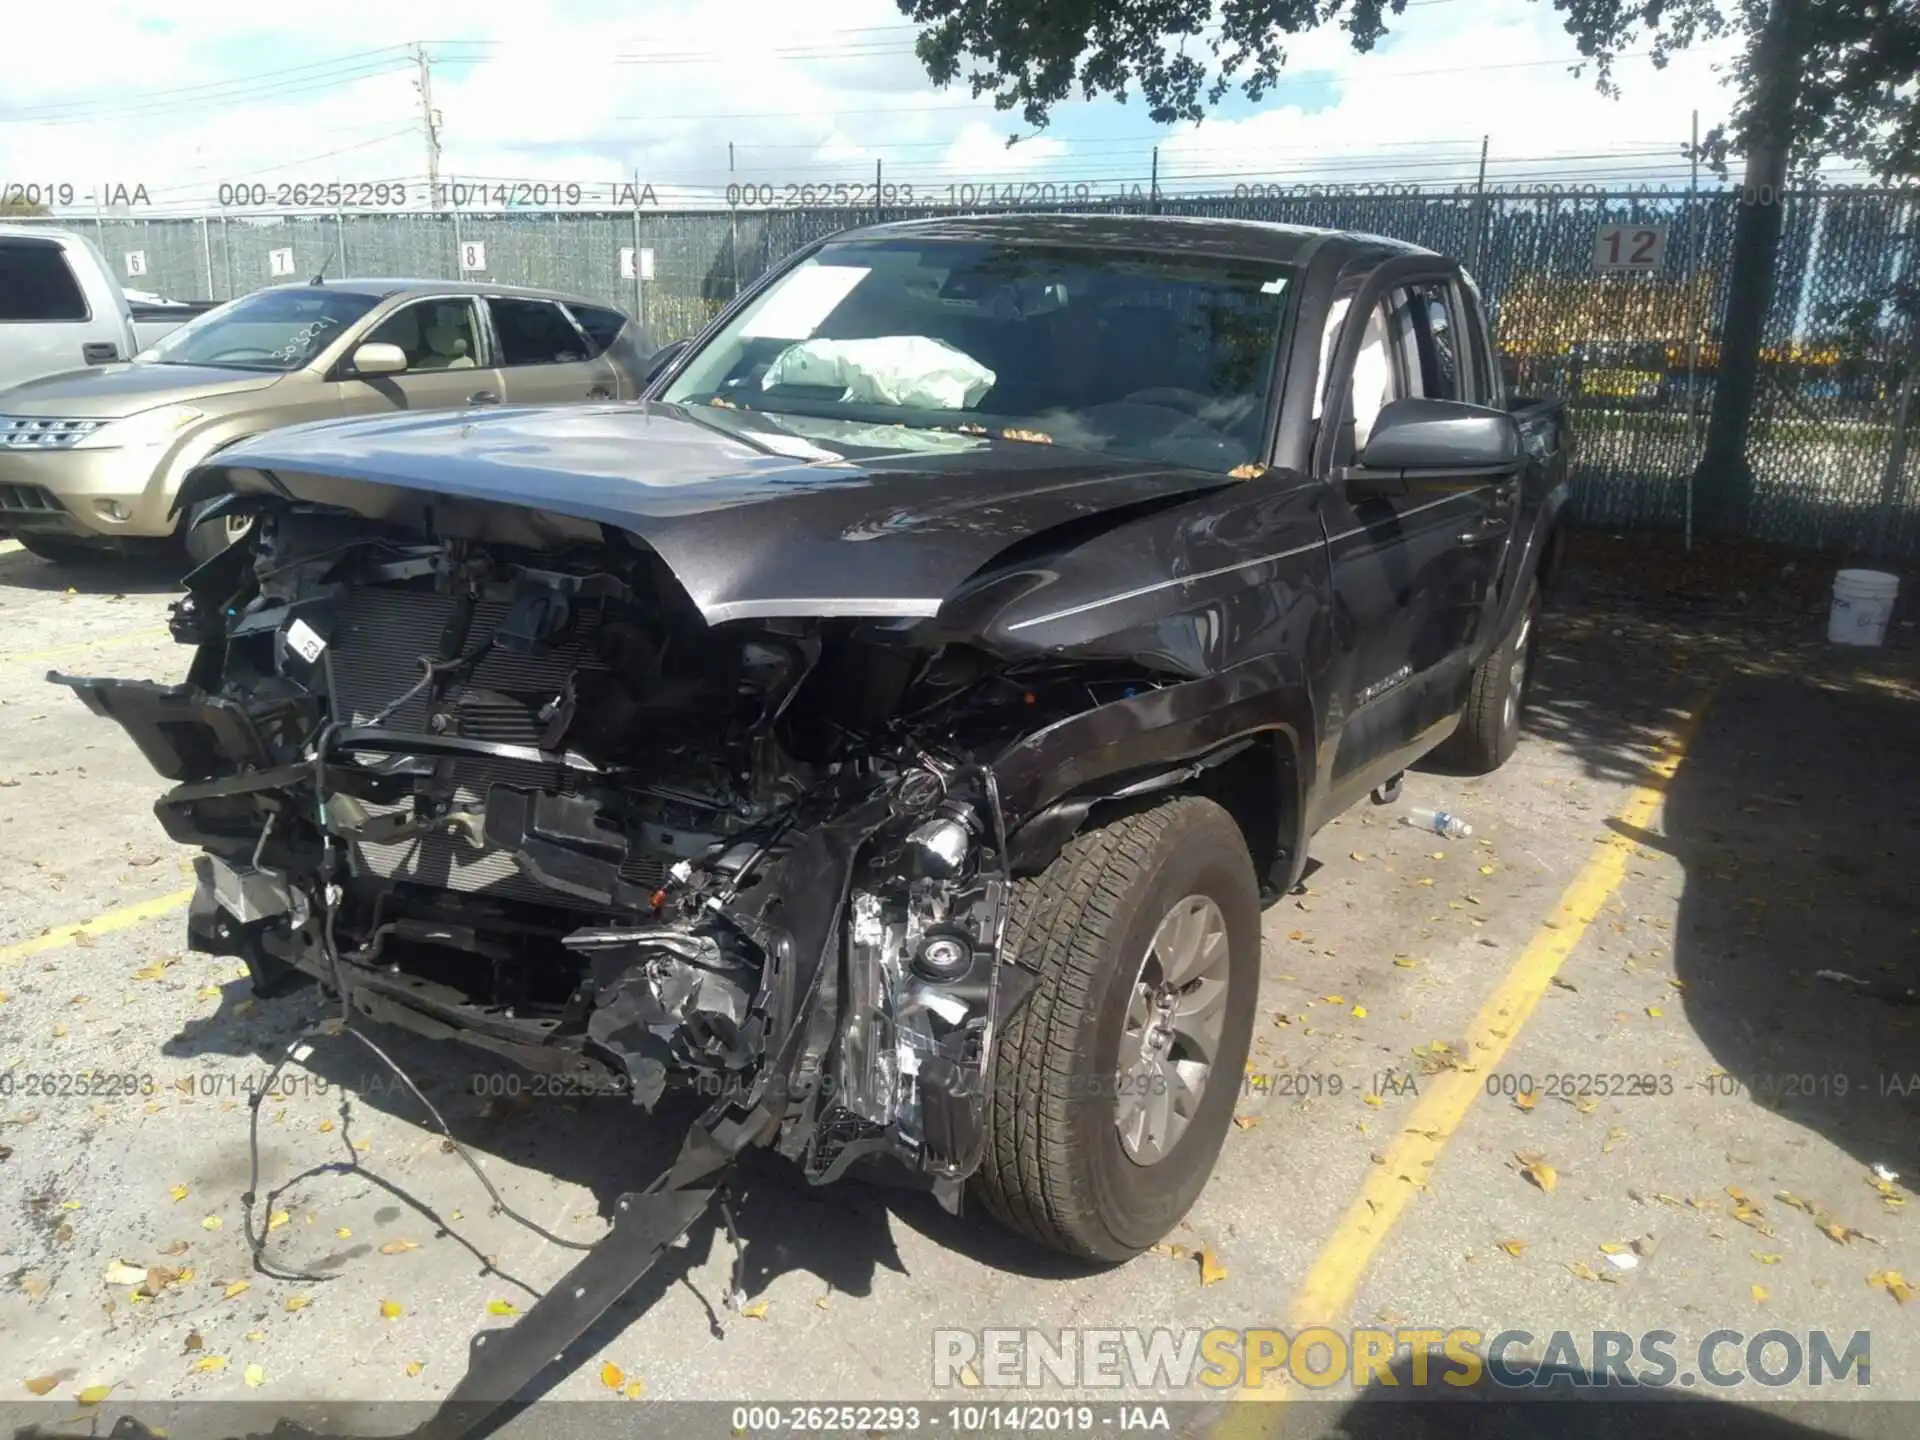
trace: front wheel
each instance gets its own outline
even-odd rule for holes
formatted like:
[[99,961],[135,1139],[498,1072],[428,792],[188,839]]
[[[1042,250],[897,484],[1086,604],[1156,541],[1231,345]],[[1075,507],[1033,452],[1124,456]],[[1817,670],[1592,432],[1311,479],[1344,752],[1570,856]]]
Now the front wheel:
[[1541,611],[1541,598],[1537,577],[1528,577],[1526,596],[1514,628],[1477,668],[1470,684],[1468,701],[1459,726],[1439,752],[1441,761],[1473,774],[1491,773],[1505,763],[1517,746],[1524,707],[1530,687]]
[[243,538],[251,527],[253,520],[251,515],[226,514],[209,519],[202,518],[206,507],[204,503],[190,514],[184,542],[187,555],[195,568],[204,564]]
[[1223,808],[1201,797],[1179,797],[1077,836],[1044,871],[1016,885],[1006,941],[1012,959],[1039,973],[1039,983],[997,1039],[989,1084],[987,1153],[973,1183],[986,1208],[1006,1225],[1046,1246],[1092,1260],[1125,1261],[1162,1238],[1189,1210],[1211,1175],[1241,1088],[1257,1002],[1260,962],[1259,893],[1241,831]]

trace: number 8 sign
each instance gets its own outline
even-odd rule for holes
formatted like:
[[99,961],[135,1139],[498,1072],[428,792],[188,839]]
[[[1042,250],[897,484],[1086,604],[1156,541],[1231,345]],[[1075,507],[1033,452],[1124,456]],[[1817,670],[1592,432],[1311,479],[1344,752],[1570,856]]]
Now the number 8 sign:
[[484,272],[486,268],[485,243],[468,241],[462,244],[460,254],[460,269],[466,272]]
[[1653,271],[1662,267],[1668,232],[1665,226],[1606,223],[1598,227],[1593,257],[1594,269],[1601,271]]

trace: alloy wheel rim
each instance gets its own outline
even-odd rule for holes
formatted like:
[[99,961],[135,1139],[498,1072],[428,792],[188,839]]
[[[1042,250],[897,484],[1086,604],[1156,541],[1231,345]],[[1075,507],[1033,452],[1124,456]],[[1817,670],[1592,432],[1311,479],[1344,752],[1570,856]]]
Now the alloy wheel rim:
[[1517,726],[1522,697],[1529,667],[1533,618],[1530,607],[1522,616],[1519,630],[1516,636],[1510,665],[1504,707],[1505,711],[1504,720],[1508,730]]
[[1229,946],[1225,917],[1214,899],[1196,893],[1179,900],[1164,914],[1149,942],[1130,991],[1116,1065],[1115,1123],[1128,1158],[1145,1167],[1157,1164],[1178,1145],[1201,1104],[1224,1035],[1229,972]]

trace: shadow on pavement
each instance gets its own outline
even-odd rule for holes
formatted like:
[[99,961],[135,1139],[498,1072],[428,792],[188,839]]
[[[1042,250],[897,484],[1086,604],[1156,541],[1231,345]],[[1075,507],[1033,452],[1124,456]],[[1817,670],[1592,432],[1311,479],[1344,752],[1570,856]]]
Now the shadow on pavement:
[[21,550],[0,550],[0,587],[58,593],[74,592],[85,595],[163,594],[177,592],[188,564],[184,557],[165,555],[120,557],[111,555],[81,563],[54,563]]
[[1347,1406],[1305,1399],[1289,1404],[1283,1419],[1268,1432],[1276,1440],[1450,1440],[1469,1435],[1475,1440],[1772,1440],[1895,1440],[1912,1435],[1920,1421],[1920,1403],[1865,1400],[1775,1400],[1740,1404],[1690,1388],[1624,1389],[1582,1368],[1511,1363],[1499,1385],[1483,1374],[1476,1384],[1454,1387],[1443,1382],[1414,1387],[1410,1359],[1393,1366],[1394,1384],[1374,1383]]

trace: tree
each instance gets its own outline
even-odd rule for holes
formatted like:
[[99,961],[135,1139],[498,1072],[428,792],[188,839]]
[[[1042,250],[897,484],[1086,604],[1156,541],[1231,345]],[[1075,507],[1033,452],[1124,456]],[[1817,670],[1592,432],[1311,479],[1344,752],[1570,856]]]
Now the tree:
[[53,213],[45,204],[18,196],[8,196],[0,199],[0,218],[19,217],[40,217],[49,216]]
[[[1753,481],[1745,451],[1782,222],[1779,194],[1789,176],[1807,177],[1830,156],[1860,163],[1889,183],[1920,174],[1920,7],[1911,0],[1550,0],[1603,93],[1618,94],[1613,63],[1643,49],[1658,65],[1699,42],[1733,37],[1745,43],[1731,75],[1736,96],[1727,121],[1702,138],[1702,159],[1723,177],[1736,153],[1745,159],[1715,395],[1696,491],[1702,527],[1734,534],[1744,530]],[[1337,24],[1360,52],[1370,51],[1405,9],[1404,0],[1167,0],[897,0],[902,12],[922,27],[915,50],[936,85],[949,85],[965,73],[975,96],[991,93],[997,106],[1042,129],[1053,107],[1075,93],[1124,99],[1137,87],[1154,122],[1198,121],[1236,86],[1257,102],[1279,78],[1290,37]]]

